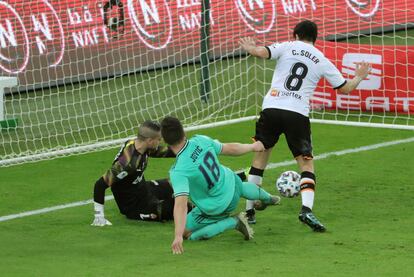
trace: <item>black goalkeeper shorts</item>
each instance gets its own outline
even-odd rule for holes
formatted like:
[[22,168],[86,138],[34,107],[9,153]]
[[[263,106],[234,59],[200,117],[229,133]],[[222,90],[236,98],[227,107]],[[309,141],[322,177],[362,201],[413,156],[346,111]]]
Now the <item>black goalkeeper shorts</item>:
[[272,148],[278,141],[281,134],[285,135],[289,148],[293,156],[296,157],[302,155],[308,158],[312,158],[312,151],[311,130],[309,118],[299,113],[291,111],[279,109],[270,108],[262,111],[259,119],[256,123],[256,132],[254,139],[263,143],[266,149]]
[[134,208],[129,208],[125,215],[130,219],[152,220],[147,216],[151,214],[155,214],[159,217],[154,221],[162,221],[174,219],[173,218],[174,201],[173,194],[173,190],[171,185],[167,179],[161,179],[163,180],[144,181],[146,182],[139,184],[146,187],[141,191],[145,191],[145,195],[139,195],[139,200]]

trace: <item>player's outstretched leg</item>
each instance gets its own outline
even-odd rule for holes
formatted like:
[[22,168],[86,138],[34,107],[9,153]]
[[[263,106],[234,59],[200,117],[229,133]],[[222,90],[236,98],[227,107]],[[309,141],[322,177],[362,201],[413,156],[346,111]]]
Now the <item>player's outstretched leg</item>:
[[314,216],[311,209],[305,206],[302,206],[302,209],[299,215],[299,220],[310,227],[313,231],[318,232],[324,232],[327,230],[326,229],[322,223]]
[[235,217],[228,217],[214,223],[206,225],[206,226],[199,229],[193,232],[189,238],[189,240],[202,240],[209,239],[227,230],[231,229],[235,229],[238,223],[238,219]]
[[239,231],[239,232],[243,234],[245,240],[249,240],[253,238],[254,232],[254,230],[249,226],[247,217],[245,212],[241,212],[238,216],[234,217],[238,220],[236,227],[234,228]]
[[258,200],[254,201],[254,207],[255,209],[260,211],[265,209],[270,205],[278,205],[280,203],[281,199],[280,197],[275,195],[271,195],[271,201],[269,202],[264,201],[260,200]]
[[280,197],[278,196],[272,195],[260,187],[252,183],[248,182],[243,182],[242,185],[242,191],[241,196],[245,198],[250,200],[254,200],[254,205],[253,207],[258,210],[264,210],[267,206],[272,205],[276,205],[280,203]]

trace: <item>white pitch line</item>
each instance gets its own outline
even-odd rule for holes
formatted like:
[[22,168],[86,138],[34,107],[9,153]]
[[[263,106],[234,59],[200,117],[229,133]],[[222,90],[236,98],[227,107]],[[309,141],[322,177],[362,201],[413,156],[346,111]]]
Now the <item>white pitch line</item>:
[[[29,216],[34,215],[47,213],[53,211],[69,208],[87,205],[93,203],[93,199],[89,199],[89,200],[80,201],[71,203],[54,206],[46,208],[19,213],[0,217],[0,222]],[[105,200],[111,200],[115,197],[111,196],[105,196]]]
[[[340,156],[348,154],[355,153],[372,150],[384,147],[407,143],[414,142],[414,137],[409,138],[381,143],[365,146],[337,151],[325,153],[315,156],[314,155],[314,160],[318,160],[327,158],[333,156]],[[268,169],[272,169],[284,166],[292,165],[296,164],[296,160],[288,160],[290,161],[285,161],[277,163],[271,163],[265,168]]]
[[[407,143],[414,142],[414,137],[409,138],[381,143],[365,146],[337,151],[325,153],[318,155],[314,157],[315,160],[319,160],[328,158],[332,156],[340,156],[348,154],[362,152],[381,148],[395,145]],[[90,204],[94,201],[92,199],[76,202],[35,210],[4,216],[0,217],[0,222],[11,220],[13,219],[25,217],[33,215],[42,214],[58,210],[74,207],[82,206]],[[290,160],[277,163],[272,163],[267,166],[267,169],[272,169],[280,167],[285,166],[296,164],[296,160]],[[106,196],[104,200],[112,200],[114,196]]]

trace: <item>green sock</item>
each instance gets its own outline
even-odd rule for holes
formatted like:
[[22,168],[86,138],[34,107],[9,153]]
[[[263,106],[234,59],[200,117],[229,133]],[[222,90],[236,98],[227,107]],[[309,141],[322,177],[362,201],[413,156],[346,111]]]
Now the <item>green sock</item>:
[[214,223],[206,226],[192,233],[190,237],[189,236],[189,240],[197,240],[208,239],[217,235],[229,229],[233,229],[235,228],[237,224],[237,220],[233,217],[229,217]]
[[250,200],[261,200],[265,202],[267,204],[271,203],[271,195],[260,187],[255,184],[248,182],[243,182],[242,185],[242,197],[243,197]]

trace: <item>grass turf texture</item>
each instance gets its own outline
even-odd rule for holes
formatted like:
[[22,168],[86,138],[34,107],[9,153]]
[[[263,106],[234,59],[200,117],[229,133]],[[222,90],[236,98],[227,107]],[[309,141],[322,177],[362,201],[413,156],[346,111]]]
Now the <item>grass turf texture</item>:
[[[119,214],[114,201],[106,201],[106,216],[115,225],[98,229],[90,226],[93,216],[92,205],[83,206],[4,222],[0,222],[0,267],[3,276],[218,276],[255,276],[264,275],[299,276],[409,276],[414,274],[414,258],[413,233],[409,231],[414,222],[412,215],[412,198],[414,187],[410,173],[412,169],[414,144],[409,143],[315,161],[318,181],[314,212],[328,228],[328,232],[323,234],[314,233],[297,220],[301,198],[289,199],[283,198],[281,205],[258,213],[258,224],[254,226],[256,233],[254,241],[244,241],[239,233],[231,230],[209,241],[185,242],[185,253],[181,256],[171,255],[170,247],[173,236],[173,226],[171,222],[166,224],[129,221]],[[107,169],[118,148],[105,151],[0,169],[2,184],[0,188],[0,216],[91,198],[94,181]],[[336,126],[313,124],[314,155],[411,137],[414,133],[409,131]],[[248,142],[254,128],[253,121],[196,132],[217,138],[224,142],[237,141]],[[147,179],[164,177],[173,159],[151,159],[146,174]],[[268,191],[275,192],[274,181],[282,171],[290,169],[296,170],[296,165],[266,171],[264,185]],[[292,159],[283,137],[271,157],[271,163]],[[250,164],[251,155],[236,158],[221,157],[222,163],[234,169],[245,168]],[[239,211],[245,207],[243,200],[239,206]]]

